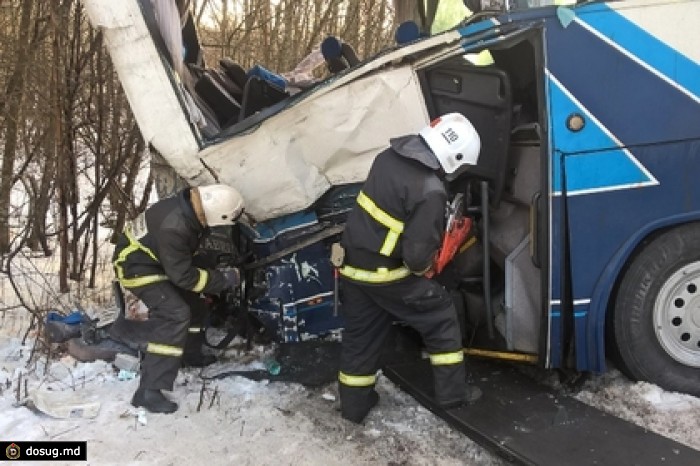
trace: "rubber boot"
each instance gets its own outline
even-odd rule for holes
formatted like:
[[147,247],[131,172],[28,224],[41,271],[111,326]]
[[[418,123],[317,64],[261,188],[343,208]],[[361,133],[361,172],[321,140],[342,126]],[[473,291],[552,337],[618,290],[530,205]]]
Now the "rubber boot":
[[359,424],[362,422],[372,408],[378,404],[379,399],[379,395],[373,387],[348,387],[341,384],[339,388],[339,392],[341,403],[341,416],[345,419],[354,423]]
[[143,407],[152,413],[173,413],[178,409],[178,405],[163,395],[161,391],[156,389],[146,389],[140,386],[139,386],[132,399],[131,404],[136,407]]
[[478,387],[473,385],[468,385],[466,390],[465,397],[465,403],[469,404],[473,403],[477,401],[481,398],[482,394],[482,390]]
[[479,400],[482,396],[482,392],[480,388],[476,386],[472,385],[467,385],[462,399],[450,402],[440,403],[440,406],[444,409],[448,409],[455,408],[471,404]]

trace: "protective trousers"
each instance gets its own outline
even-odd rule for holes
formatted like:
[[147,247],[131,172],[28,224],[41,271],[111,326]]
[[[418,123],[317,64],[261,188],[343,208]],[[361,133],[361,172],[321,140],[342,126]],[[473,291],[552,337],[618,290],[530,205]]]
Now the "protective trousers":
[[453,302],[448,292],[435,281],[411,275],[407,278],[396,282],[378,285],[362,284],[345,278],[342,283],[343,299],[342,312],[345,324],[343,332],[339,379],[339,391],[343,417],[354,422],[361,422],[378,399],[374,387],[384,343],[391,331],[392,322],[398,320],[410,326],[421,334],[425,347],[430,356],[434,381],[434,391],[437,402],[443,405],[450,405],[464,401],[466,393],[466,377],[459,323]]
[[174,381],[181,366],[183,356],[197,355],[201,352],[204,339],[204,324],[207,314],[207,307],[198,294],[175,286],[169,282],[166,281],[130,289],[149,309],[148,320],[140,321],[123,319],[115,322],[115,330],[119,339],[135,342],[145,355],[141,365],[141,387],[148,389],[159,389],[172,390]]

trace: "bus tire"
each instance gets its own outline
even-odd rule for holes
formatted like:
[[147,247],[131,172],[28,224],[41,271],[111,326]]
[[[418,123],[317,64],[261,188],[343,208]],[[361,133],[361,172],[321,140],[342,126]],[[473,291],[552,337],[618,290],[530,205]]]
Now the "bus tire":
[[625,271],[616,296],[612,320],[613,352],[621,359],[620,370],[633,380],[647,381],[668,390],[700,396],[700,223],[689,223],[665,231],[647,240],[640,250],[634,255]]

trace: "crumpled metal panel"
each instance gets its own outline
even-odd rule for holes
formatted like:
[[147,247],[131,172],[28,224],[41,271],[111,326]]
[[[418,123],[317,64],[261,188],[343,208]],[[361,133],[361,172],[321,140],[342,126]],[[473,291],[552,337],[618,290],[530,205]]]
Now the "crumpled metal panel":
[[222,182],[236,187],[246,200],[246,210],[260,221],[299,211],[309,206],[332,186],[364,181],[375,155],[388,146],[389,138],[419,131],[428,121],[428,115],[415,72],[408,65],[404,67],[370,75],[325,93],[305,99],[262,122],[254,131],[237,136],[203,150],[200,157]]

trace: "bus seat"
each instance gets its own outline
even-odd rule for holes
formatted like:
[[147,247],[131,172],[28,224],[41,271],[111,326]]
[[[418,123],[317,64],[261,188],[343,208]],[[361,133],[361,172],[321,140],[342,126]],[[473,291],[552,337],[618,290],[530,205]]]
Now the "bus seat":
[[241,104],[241,108],[238,122],[246,118],[265,108],[275,104],[283,100],[289,96],[287,92],[280,90],[265,80],[257,76],[250,76],[247,81],[244,89]]
[[229,123],[238,119],[241,107],[238,101],[228,92],[215,76],[215,72],[211,70],[205,70],[195,84],[195,91],[198,96],[202,98],[215,114],[218,123],[221,128]]
[[244,68],[230,58],[226,57],[219,61],[219,63],[224,72],[239,88],[243,89],[248,79],[248,75]]

